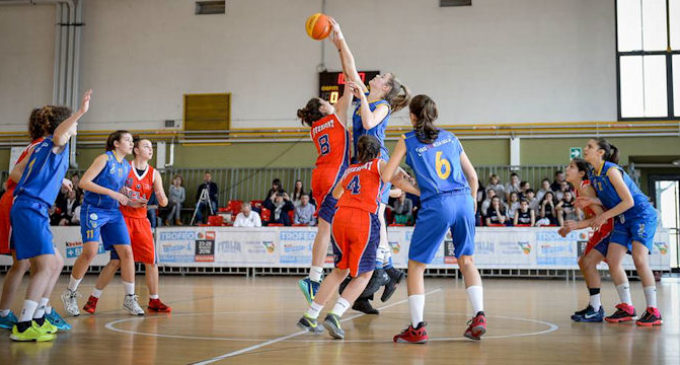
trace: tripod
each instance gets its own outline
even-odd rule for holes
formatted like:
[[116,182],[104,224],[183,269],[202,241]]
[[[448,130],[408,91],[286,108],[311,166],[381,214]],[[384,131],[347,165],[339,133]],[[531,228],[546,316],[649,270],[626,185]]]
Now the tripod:
[[212,208],[212,203],[209,196],[208,190],[209,189],[205,188],[201,191],[201,193],[195,207],[190,224],[191,225],[193,226],[196,216],[200,209],[201,203],[205,203],[207,204],[209,209],[210,215],[214,215],[213,206]]

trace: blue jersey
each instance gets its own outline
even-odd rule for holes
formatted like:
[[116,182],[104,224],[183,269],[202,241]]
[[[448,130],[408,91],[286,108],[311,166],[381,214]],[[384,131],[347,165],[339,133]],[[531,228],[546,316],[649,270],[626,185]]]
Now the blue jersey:
[[426,144],[419,141],[414,130],[403,136],[407,151],[406,158],[406,163],[414,170],[418,186],[421,192],[420,198],[424,201],[439,194],[453,192],[469,191],[470,187],[464,175],[460,162],[460,156],[463,151],[462,146],[454,134],[440,129],[437,139],[432,144]]
[[368,130],[363,127],[362,119],[360,111],[361,105],[358,105],[353,115],[353,145],[354,157],[358,156],[357,145],[359,138],[363,135],[370,135],[375,137],[380,141],[381,147],[381,154],[380,158],[384,160],[389,160],[389,150],[384,146],[385,133],[391,113],[391,109],[389,103],[384,100],[377,100],[379,101],[370,102],[369,107],[372,112],[380,105],[385,105],[388,109],[388,113],[382,121],[374,127]]
[[49,206],[53,205],[59,192],[68,167],[69,155],[69,148],[67,143],[59,153],[53,152],[54,144],[51,136],[45,138],[42,142],[35,147],[22,176],[14,192],[14,196],[18,198],[23,197],[28,197],[41,201]]
[[621,199],[606,173],[611,169],[617,169],[622,173],[623,179],[633,198],[634,202],[634,206],[623,213],[623,216],[627,219],[649,215],[655,215],[655,210],[651,205],[648,198],[638,187],[621,167],[611,162],[604,162],[598,170],[592,169],[589,174],[589,179],[604,207],[607,211],[620,203]]
[[[113,151],[106,151],[107,161],[105,166],[93,180],[94,183],[105,188],[118,192],[123,188],[129,174],[131,166],[129,162],[123,158],[117,159]],[[118,201],[106,195],[99,194],[89,191],[85,191],[84,204],[95,207],[105,209],[118,209],[119,204]]]

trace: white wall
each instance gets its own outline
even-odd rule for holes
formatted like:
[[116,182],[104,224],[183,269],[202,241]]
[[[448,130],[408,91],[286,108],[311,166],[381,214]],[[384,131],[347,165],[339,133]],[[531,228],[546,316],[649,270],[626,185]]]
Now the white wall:
[[[474,0],[471,8],[438,8],[438,0],[327,0],[327,12],[339,20],[360,68],[394,72],[416,93],[428,93],[439,103],[441,123],[487,123],[615,120],[616,114],[614,0]],[[183,93],[232,92],[232,127],[297,126],[295,110],[316,94],[320,44],[304,35],[305,16],[320,10],[320,0],[227,0],[228,15],[193,16],[194,1],[183,0],[85,0],[81,58],[81,88],[94,87],[93,107],[83,121],[83,129],[158,128],[164,119],[181,119]],[[42,23],[38,30],[32,25],[49,12],[42,7],[0,7],[0,21],[11,17],[11,24],[0,25],[0,51],[10,50],[0,57],[2,124],[26,118],[26,99],[35,94],[51,96],[52,82],[25,84],[13,67],[22,66],[27,74],[51,72],[52,48],[42,46],[43,53],[21,51],[29,45],[53,39],[53,28]],[[330,71],[340,69],[336,50],[328,41],[326,63]],[[400,112],[395,123],[405,123],[404,112]],[[4,99],[13,94],[13,102]]]

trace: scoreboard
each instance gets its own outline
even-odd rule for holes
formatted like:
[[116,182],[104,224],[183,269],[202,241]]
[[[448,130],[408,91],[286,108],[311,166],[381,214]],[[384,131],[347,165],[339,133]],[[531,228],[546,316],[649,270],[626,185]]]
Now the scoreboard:
[[[335,104],[342,95],[345,83],[345,77],[343,72],[319,72],[319,97],[330,102],[331,104]],[[369,80],[380,74],[380,71],[360,71],[358,72],[362,82],[366,85]]]

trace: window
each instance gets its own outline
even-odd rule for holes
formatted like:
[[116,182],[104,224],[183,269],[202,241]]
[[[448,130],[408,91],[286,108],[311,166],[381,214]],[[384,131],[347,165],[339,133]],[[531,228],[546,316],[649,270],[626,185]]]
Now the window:
[[618,105],[618,116],[620,120],[637,119],[674,119],[680,115],[680,0],[617,0],[616,6],[617,36]]

